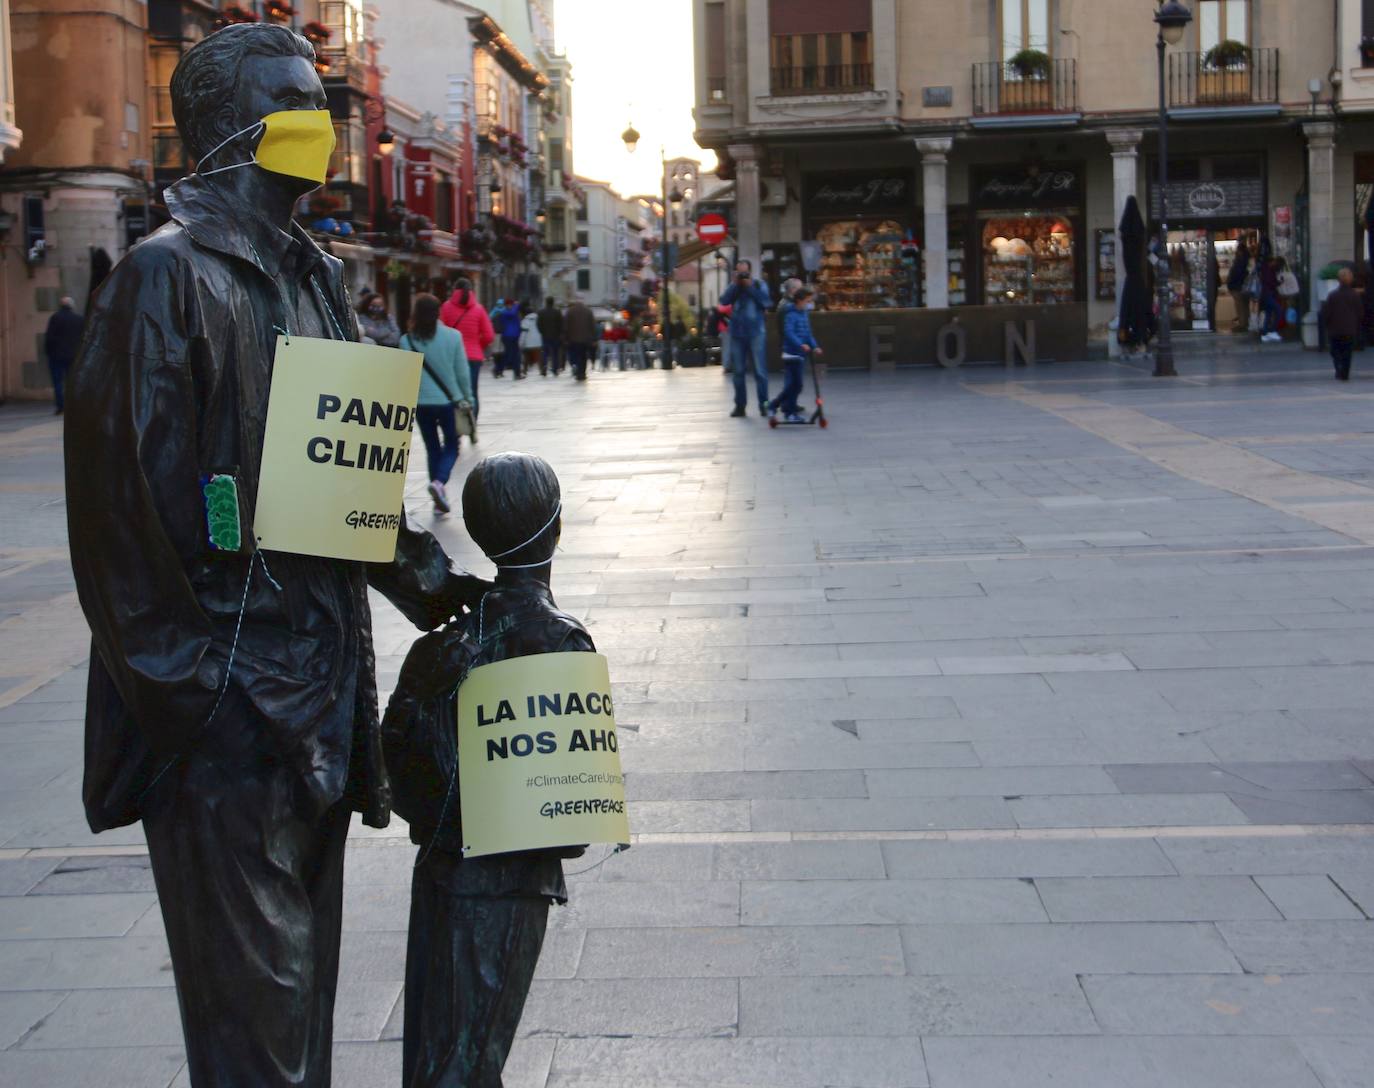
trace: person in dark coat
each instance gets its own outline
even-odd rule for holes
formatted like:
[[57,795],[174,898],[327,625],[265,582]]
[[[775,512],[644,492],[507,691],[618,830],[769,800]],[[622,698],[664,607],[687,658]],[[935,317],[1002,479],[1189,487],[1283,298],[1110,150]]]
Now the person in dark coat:
[[1364,316],[1364,298],[1354,286],[1354,275],[1350,268],[1342,268],[1338,274],[1338,285],[1328,296],[1322,306],[1321,315],[1326,329],[1336,380],[1349,381],[1355,342],[1360,333]]
[[[389,819],[390,788],[382,758],[368,587],[377,588],[422,630],[435,627],[480,597],[487,584],[455,572],[437,541],[402,517],[393,563],[370,564],[256,550],[252,525],[277,335],[357,341],[358,333],[340,261],[322,252],[291,217],[297,200],[324,180],[329,146],[299,156],[315,180],[257,166],[259,119],[284,111],[325,111],[326,101],[310,43],[284,26],[241,23],[209,35],[183,55],[169,86],[178,131],[199,172],[165,190],[171,221],[129,252],[96,293],[85,343],[69,379],[66,490],[72,562],[79,598],[92,632],[86,716],[84,801],[93,832],[142,821],[171,954],[192,1085],[196,1088],[325,1088],[330,1083],[332,1026],[340,940],[344,843],[353,812],[377,828]],[[241,544],[210,548],[202,480],[209,473],[232,475],[238,492]]]
[[419,848],[413,871],[404,1003],[403,1088],[498,1088],[542,946],[550,904],[568,901],[561,860],[582,854],[582,849],[528,851],[465,859],[462,855],[461,798],[456,796],[457,728],[453,694],[471,669],[495,662],[544,653],[595,651],[591,637],[577,620],[557,609],[549,588],[552,558],[562,528],[558,478],[545,460],[527,454],[505,453],[479,461],[467,478],[462,497],[465,525],[474,540],[497,565],[496,586],[483,597],[475,613],[419,640],[407,656],[384,720],[385,751],[396,775],[396,810],[409,821],[412,840]]
[[564,315],[563,334],[568,351],[568,363],[576,381],[585,381],[589,355],[599,340],[599,329],[595,316],[580,298],[575,298],[569,305]]
[[1233,325],[1233,332],[1243,332],[1248,329],[1249,307],[1249,297],[1245,291],[1245,286],[1250,274],[1250,255],[1247,243],[1242,239],[1238,245],[1226,281],[1226,286],[1234,304],[1235,314]]
[[563,364],[563,314],[557,306],[554,297],[546,297],[544,306],[537,314],[537,328],[542,341],[542,350],[540,368],[541,375],[546,375],[551,369],[555,376],[560,375]]
[[73,298],[63,296],[59,303],[59,309],[50,316],[45,332],[44,348],[53,387],[55,414],[62,415],[64,410],[64,385],[67,372],[79,349],[85,324],[84,318],[75,311]]

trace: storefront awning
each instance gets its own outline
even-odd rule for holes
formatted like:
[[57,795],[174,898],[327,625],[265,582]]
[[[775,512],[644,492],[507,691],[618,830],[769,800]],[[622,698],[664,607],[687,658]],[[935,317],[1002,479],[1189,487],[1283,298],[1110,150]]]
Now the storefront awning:
[[698,260],[722,249],[735,247],[736,243],[732,237],[726,236],[723,240],[717,243],[709,243],[698,241],[681,244],[678,250],[678,257],[675,267],[681,267],[691,264],[695,264]]

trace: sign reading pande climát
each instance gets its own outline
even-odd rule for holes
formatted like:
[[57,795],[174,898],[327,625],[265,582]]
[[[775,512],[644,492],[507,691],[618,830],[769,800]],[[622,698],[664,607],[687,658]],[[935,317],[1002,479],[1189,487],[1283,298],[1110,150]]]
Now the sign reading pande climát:
[[299,336],[277,339],[254,521],[255,538],[263,549],[359,561],[391,561],[395,551],[423,355],[391,348]]
[[597,843],[629,844],[629,830],[607,662],[601,654],[575,652],[535,655],[482,666],[471,671],[457,692],[460,805],[465,857]]

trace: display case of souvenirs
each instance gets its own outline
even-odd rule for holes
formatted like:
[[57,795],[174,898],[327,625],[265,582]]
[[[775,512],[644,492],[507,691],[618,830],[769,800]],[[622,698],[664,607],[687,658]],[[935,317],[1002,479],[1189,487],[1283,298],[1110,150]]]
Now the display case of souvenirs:
[[990,219],[983,227],[984,297],[986,304],[1060,304],[1074,302],[1077,293],[1076,259],[1073,228],[1066,217],[1054,215],[1044,216],[1023,216]]
[[915,306],[915,268],[903,256],[904,229],[895,221],[872,222],[844,221],[825,224],[816,232],[822,251],[816,282],[822,305],[828,310],[845,310]]

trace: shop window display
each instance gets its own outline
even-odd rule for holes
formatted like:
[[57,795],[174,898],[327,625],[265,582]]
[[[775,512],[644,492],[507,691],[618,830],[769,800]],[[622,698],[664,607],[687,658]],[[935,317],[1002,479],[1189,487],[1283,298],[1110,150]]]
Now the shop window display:
[[982,233],[984,268],[983,282],[985,302],[990,305],[1060,304],[1074,302],[1076,290],[1074,229],[1067,216],[1056,215],[1034,216],[1026,215],[1019,217],[994,217],[985,222]]
[[910,307],[917,305],[917,270],[913,262],[903,258],[904,227],[896,220],[869,221],[852,220],[826,223],[815,232],[822,251],[816,283],[826,309],[835,310]]

